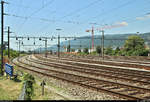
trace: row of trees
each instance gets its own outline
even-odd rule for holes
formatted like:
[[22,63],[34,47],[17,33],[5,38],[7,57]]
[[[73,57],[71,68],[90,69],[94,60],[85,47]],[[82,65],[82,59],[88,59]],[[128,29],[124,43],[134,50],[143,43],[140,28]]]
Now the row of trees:
[[[19,52],[15,50],[11,49],[10,50],[10,57],[13,58],[18,57],[19,54]],[[3,52],[4,56],[7,56],[8,54],[8,49],[5,47]],[[21,51],[20,53],[23,54],[25,54],[27,52]],[[1,52],[1,47],[0,50]]]
[[[124,46],[122,48],[116,47],[118,48],[114,49],[110,46],[106,48],[104,48],[104,53],[107,55],[122,56],[148,56],[149,51],[150,50],[146,49],[144,39],[140,38],[142,37],[137,36],[133,35],[135,36],[129,36],[127,40],[126,39]],[[100,54],[101,54],[101,46],[97,46],[96,49],[95,53]],[[89,54],[88,48],[84,48],[83,52],[86,54]],[[78,51],[80,53],[81,51],[82,50]]]

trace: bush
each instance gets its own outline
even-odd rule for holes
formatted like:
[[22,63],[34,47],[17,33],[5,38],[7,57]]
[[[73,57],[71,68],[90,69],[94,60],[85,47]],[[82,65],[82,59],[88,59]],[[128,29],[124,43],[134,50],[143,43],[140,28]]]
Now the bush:
[[24,85],[26,83],[26,94],[25,99],[30,100],[31,100],[31,96],[32,97],[34,92],[33,85],[35,82],[35,80],[33,76],[29,74],[27,74],[24,76],[24,81],[25,81]]
[[95,51],[91,52],[91,55],[97,55],[97,53],[98,52]]
[[78,49],[78,53],[81,53],[81,49]]
[[114,50],[110,47],[108,47],[107,49],[106,47],[105,54],[108,55],[112,55],[113,51]]
[[101,47],[99,46],[96,47],[96,51],[100,56],[101,52]]
[[150,51],[146,50],[144,46],[145,46],[144,39],[143,39],[139,36],[130,36],[129,35],[128,40],[126,40],[124,47],[124,51],[126,56],[148,56],[148,52]]
[[84,48],[83,52],[87,54],[89,54],[89,52],[88,48]]

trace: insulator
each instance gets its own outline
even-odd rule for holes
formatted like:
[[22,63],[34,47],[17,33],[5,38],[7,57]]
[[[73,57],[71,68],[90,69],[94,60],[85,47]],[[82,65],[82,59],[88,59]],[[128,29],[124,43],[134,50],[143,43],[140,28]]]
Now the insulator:
[[17,36],[16,39],[17,40],[18,40]]
[[41,38],[38,39],[41,40]]
[[29,38],[28,39],[29,41]]

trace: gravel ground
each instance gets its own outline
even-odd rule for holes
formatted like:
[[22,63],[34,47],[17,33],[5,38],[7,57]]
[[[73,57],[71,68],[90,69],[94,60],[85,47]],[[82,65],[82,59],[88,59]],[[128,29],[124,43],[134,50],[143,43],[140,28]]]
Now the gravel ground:
[[58,87],[62,88],[66,90],[64,93],[69,95],[74,96],[75,99],[88,100],[125,100],[125,99],[117,97],[117,96],[110,95],[99,91],[99,92],[89,89],[85,88],[82,87],[77,85],[73,85],[73,84],[58,80],[51,78],[49,78],[45,77],[46,81],[47,81],[54,84]]
[[97,79],[104,80],[108,81],[117,82],[130,85],[143,87],[144,88],[150,88],[150,85],[144,85],[133,82],[130,82],[125,80],[112,78],[111,79],[107,77],[106,78],[101,76],[95,76],[94,74],[92,75],[82,73],[74,71],[70,71],[62,69],[50,67],[48,67],[44,65],[37,64],[35,65],[35,63],[29,62],[31,63],[36,66],[40,66],[44,68],[48,68],[52,70],[63,72],[66,72],[72,74],[83,76],[89,77]]
[[[106,67],[115,67],[115,68],[130,69],[131,70],[147,71],[147,72],[150,72],[150,70],[148,70],[147,68],[144,69],[144,68],[122,67],[122,66],[115,66],[115,65],[104,65],[104,64],[95,64],[95,65],[106,66]],[[96,61],[102,61],[99,58],[98,59],[97,58],[94,58],[89,60],[96,60]],[[65,58],[77,59],[75,57],[71,57],[71,56],[65,57]],[[150,64],[144,64],[145,66],[150,66]],[[106,59],[105,62],[111,62],[111,61],[107,61]],[[85,59],[85,58],[83,58],[81,57],[80,59]],[[115,62],[113,61],[114,63],[119,63],[115,61]],[[54,56],[51,56],[51,57],[54,57]],[[63,59],[64,57],[61,57]],[[86,59],[88,59],[87,57]],[[121,62],[119,62],[120,64]],[[141,66],[142,64],[140,64]],[[56,56],[55,56],[57,58]],[[123,62],[123,63],[125,63]],[[49,58],[48,58],[49,59]],[[97,60],[96,59],[97,59]],[[93,63],[94,64],[94,63]]]
[[33,75],[37,76],[41,79],[46,79],[46,82],[51,83],[52,83],[56,86],[60,88],[61,88],[65,89],[64,93],[74,97],[74,99],[79,100],[125,100],[125,99],[117,97],[118,96],[112,96],[114,95],[104,93],[99,91],[99,92],[89,89],[76,85],[74,85],[70,83],[54,79],[49,77],[45,77],[36,73],[31,72],[27,71],[28,72],[32,74]]
[[[65,82],[58,80],[56,80],[52,78],[48,78],[44,77],[48,80],[46,81],[53,83],[57,86],[61,88],[63,88],[67,90],[67,94],[70,95],[74,96],[76,98],[74,99],[90,100],[121,100],[121,98],[114,96],[106,94],[106,93],[94,91],[90,89],[84,88],[77,85],[74,85],[70,83]],[[114,79],[109,79],[105,78],[98,76],[100,77],[95,77],[94,75],[90,75],[77,72],[73,71],[67,71],[62,69],[50,68],[49,66],[50,69],[59,71],[64,72],[65,72],[77,75],[90,77],[98,79],[101,79],[105,80],[114,81]],[[124,84],[129,83],[131,85],[139,86],[138,85],[137,83],[125,82],[124,80],[124,82],[121,80],[117,80],[117,82],[126,83]],[[43,68],[48,68],[48,67],[44,65],[36,64],[36,66],[41,66]],[[30,63],[32,62],[27,61],[25,62]],[[31,64],[35,65],[35,63],[33,63]]]

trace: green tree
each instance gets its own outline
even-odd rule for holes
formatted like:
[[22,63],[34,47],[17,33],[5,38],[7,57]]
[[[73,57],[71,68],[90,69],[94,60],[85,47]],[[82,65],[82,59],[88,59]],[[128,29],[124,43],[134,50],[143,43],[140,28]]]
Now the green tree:
[[111,48],[110,46],[105,49],[105,54],[108,55],[112,55],[113,51],[112,46]]
[[117,52],[121,50],[120,49],[118,46],[115,51]]
[[114,52],[113,55],[122,55],[120,53],[120,49],[121,48],[117,47]]
[[71,48],[69,44],[67,47],[67,52],[70,52],[71,50]]
[[89,49],[88,48],[84,48],[83,52],[87,54],[89,54]]
[[78,49],[78,53],[81,53],[81,49]]
[[101,52],[101,46],[97,46],[96,49],[96,51],[100,56]]
[[71,52],[75,52],[75,49],[71,49]]
[[143,40],[140,36],[132,35],[134,36],[129,36],[127,41],[126,39],[126,41],[124,47],[125,55],[130,56],[147,56],[149,51],[145,49],[145,47],[144,38]]

